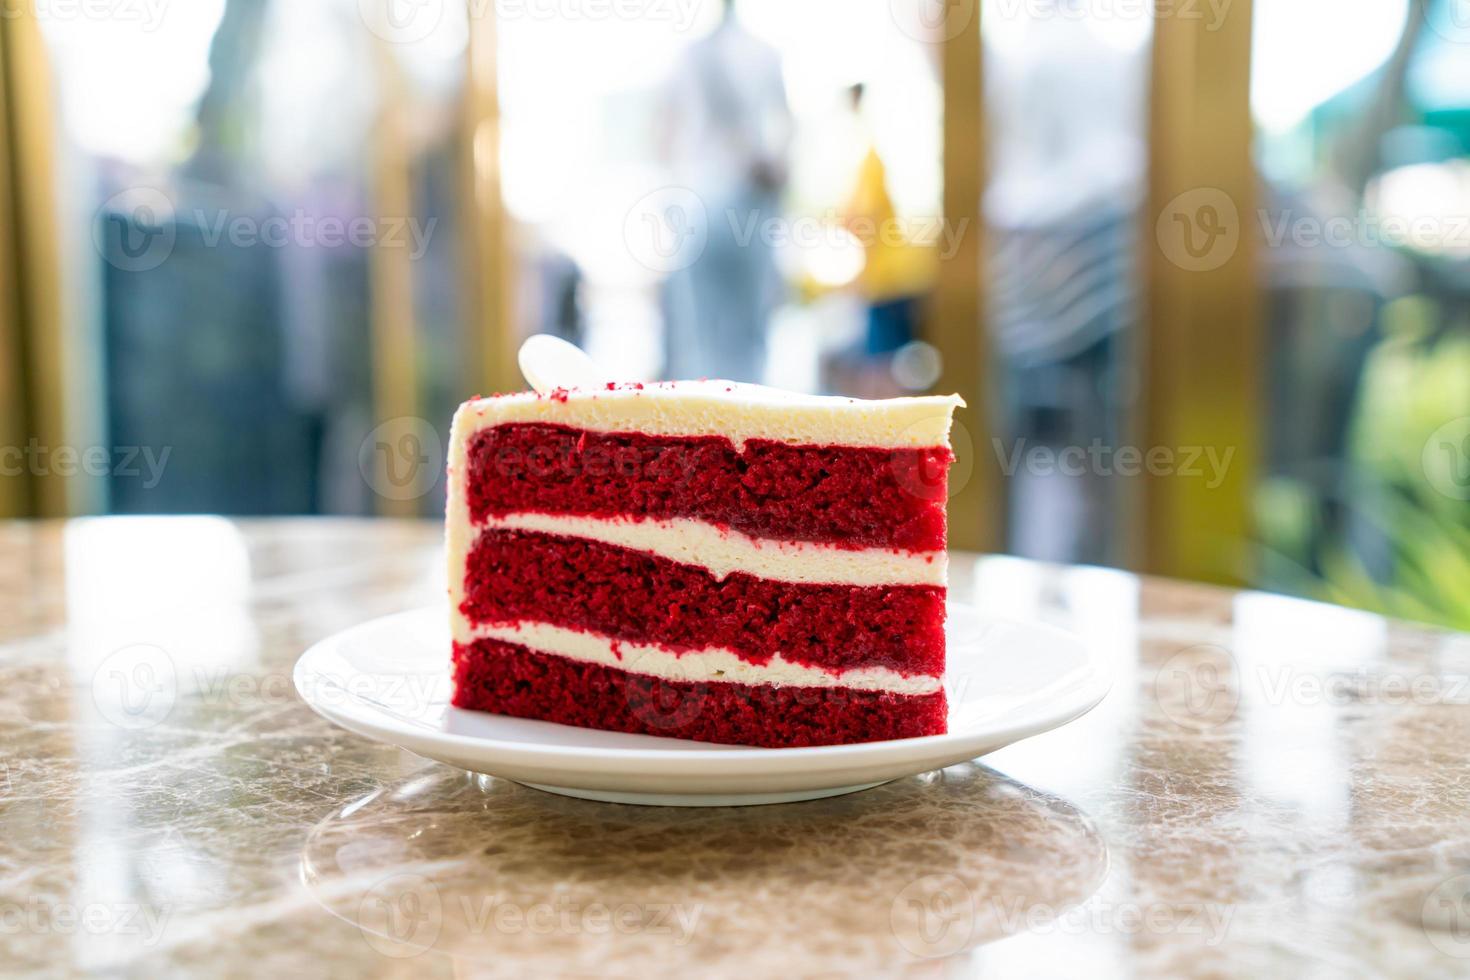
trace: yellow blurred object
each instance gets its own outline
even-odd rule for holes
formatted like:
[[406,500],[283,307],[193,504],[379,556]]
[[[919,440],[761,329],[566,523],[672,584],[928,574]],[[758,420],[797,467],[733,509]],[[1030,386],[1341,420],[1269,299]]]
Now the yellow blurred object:
[[886,169],[875,148],[870,146],[859,167],[854,191],[843,215],[843,224],[863,246],[866,263],[854,282],[868,302],[877,303],[926,294],[934,286],[938,273],[938,256],[935,242],[918,242],[897,214],[887,188]]

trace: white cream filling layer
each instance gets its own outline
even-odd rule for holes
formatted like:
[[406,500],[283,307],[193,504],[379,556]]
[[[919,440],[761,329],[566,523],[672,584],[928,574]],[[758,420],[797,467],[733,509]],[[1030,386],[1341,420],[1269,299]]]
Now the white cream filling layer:
[[835,687],[909,695],[926,695],[941,691],[942,679],[936,676],[907,676],[883,667],[862,667],[835,673],[820,668],[786,661],[779,654],[763,665],[749,662],[728,649],[717,648],[677,653],[658,646],[617,641],[605,636],[534,622],[470,625],[462,615],[454,615],[455,640],[464,644],[483,637],[519,644],[535,651],[673,681],[698,682],[720,681],[740,684],[809,687]]
[[948,446],[952,412],[964,403],[957,395],[871,400],[801,394],[761,386],[722,381],[681,381],[599,389],[573,389],[550,396],[529,392],[465,402],[456,415],[451,441],[458,444],[485,428],[516,422],[544,422],[601,432],[633,432],[653,436],[723,436],[741,450],[750,438],[804,445],[887,448],[920,448]]
[[586,539],[645,552],[675,562],[704,568],[719,581],[736,572],[771,580],[803,584],[835,584],[855,586],[907,585],[946,585],[947,556],[945,552],[909,552],[893,549],[850,550],[819,543],[761,539],[694,519],[650,520],[588,517],[532,513],[519,513],[487,519],[477,527],[522,530]]

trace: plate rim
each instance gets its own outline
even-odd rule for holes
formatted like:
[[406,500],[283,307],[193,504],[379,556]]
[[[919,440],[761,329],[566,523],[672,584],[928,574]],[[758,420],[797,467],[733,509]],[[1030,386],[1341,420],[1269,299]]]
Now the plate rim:
[[811,769],[840,770],[848,760],[856,767],[914,756],[939,757],[976,749],[954,761],[960,761],[1017,741],[1058,728],[1089,712],[1112,691],[1113,674],[1097,650],[1076,634],[1049,623],[981,615],[974,605],[951,600],[949,605],[976,615],[986,626],[1007,625],[1045,634],[1082,652],[1087,680],[1053,702],[1040,701],[1037,707],[1009,724],[912,738],[818,746],[776,747],[734,746],[684,742],[677,751],[655,747],[576,746],[508,740],[431,728],[415,729],[411,722],[372,708],[371,703],[350,694],[346,703],[358,707],[357,712],[326,704],[308,693],[313,678],[332,678],[332,674],[312,666],[316,660],[333,655],[337,647],[359,634],[382,629],[390,621],[425,617],[440,611],[438,606],[424,606],[376,617],[332,633],[312,644],[298,658],[293,669],[293,683],[302,700],[320,716],[356,734],[415,751],[414,745],[429,745],[460,750],[460,754],[494,756],[495,761],[513,765],[537,765],[563,772],[607,771],[608,766],[641,772],[652,765],[668,776],[695,769],[708,776],[712,766],[729,775],[792,774]]

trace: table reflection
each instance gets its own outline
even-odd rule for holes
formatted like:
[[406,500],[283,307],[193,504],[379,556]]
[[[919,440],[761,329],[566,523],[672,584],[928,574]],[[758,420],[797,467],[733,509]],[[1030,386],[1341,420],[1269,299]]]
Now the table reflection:
[[893,782],[863,793],[787,806],[682,809],[601,804],[550,795],[502,780],[437,769],[351,803],[313,828],[302,854],[302,876],[321,905],[361,929],[370,945],[389,956],[412,956],[430,950],[507,973],[600,974],[615,958],[617,975],[798,975],[815,970],[870,970],[959,955],[1083,903],[1106,875],[1108,851],[1091,819],[1064,799],[1035,791],[978,764],[970,763]]

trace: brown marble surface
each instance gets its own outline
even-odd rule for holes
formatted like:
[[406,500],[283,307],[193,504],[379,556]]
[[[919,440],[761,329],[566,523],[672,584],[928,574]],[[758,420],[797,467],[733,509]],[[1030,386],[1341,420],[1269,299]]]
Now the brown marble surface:
[[548,976],[1470,976],[1470,639],[1324,605],[1001,558],[956,561],[953,592],[1000,616],[1040,618],[1079,632],[1115,666],[1114,692],[1084,720],[974,762],[828,801],[743,809],[681,810],[619,806],[567,799],[447,768],[333,728],[303,705],[290,686],[291,665],[306,645],[354,622],[439,600],[439,528],[429,524],[176,518],[0,525],[0,971],[6,974]]

